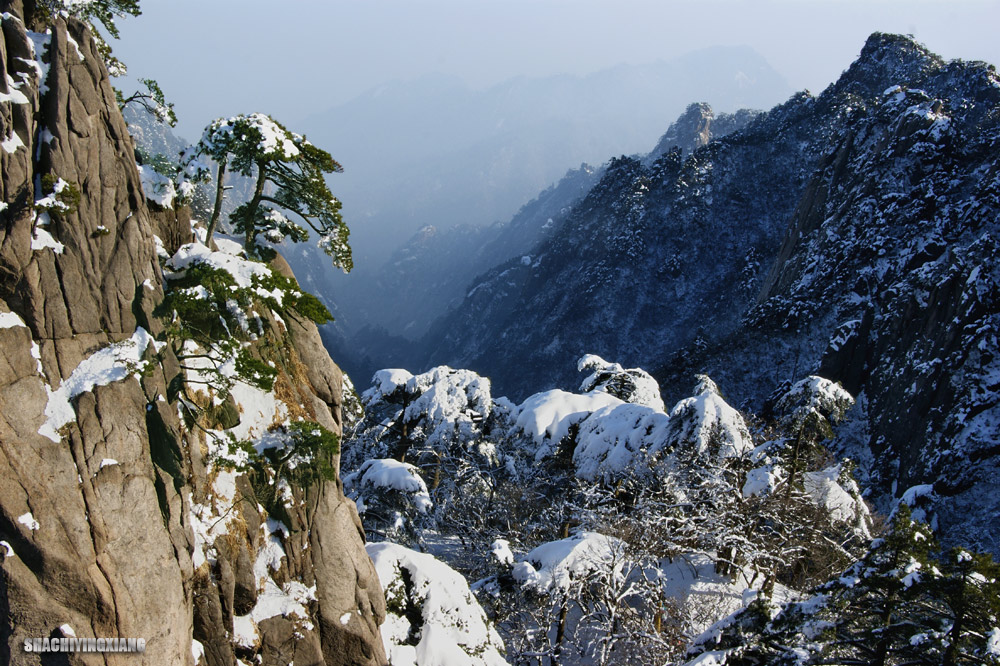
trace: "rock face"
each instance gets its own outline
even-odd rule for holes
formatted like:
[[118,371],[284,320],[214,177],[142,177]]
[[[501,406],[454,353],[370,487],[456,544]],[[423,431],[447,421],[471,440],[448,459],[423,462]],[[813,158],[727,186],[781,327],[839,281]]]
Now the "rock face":
[[[236,664],[236,652],[265,664],[385,664],[378,630],[385,607],[353,506],[333,481],[292,490],[302,505],[278,536],[260,537],[268,517],[246,502],[237,508],[244,531],[217,538],[210,562],[196,563],[191,556],[200,552],[192,528],[192,506],[213,493],[203,449],[167,397],[171,381],[180,371],[176,357],[143,334],[162,335],[165,326],[152,314],[164,293],[154,234],[171,250],[191,238],[190,223],[184,212],[150,212],[144,198],[129,136],[101,59],[85,24],[59,18],[46,28],[19,2],[4,2],[0,61],[6,76],[0,87],[0,342],[0,634],[0,662],[18,664],[50,663],[51,656],[24,652],[23,640],[32,637],[140,637],[146,639],[146,654],[127,657],[134,664]],[[249,613],[259,592],[253,569],[261,548],[277,540],[283,556],[272,576],[314,588],[304,623],[279,614],[258,623],[259,642],[234,650],[234,617]],[[340,373],[323,351],[312,322],[288,322],[293,346],[309,365],[308,378],[296,388],[305,408],[336,432],[340,419]],[[98,360],[131,357],[133,365],[100,366]],[[119,657],[91,655],[85,663],[118,663]],[[203,646],[203,657],[193,656],[193,637]],[[240,475],[237,488],[250,483]]]
[[712,126],[707,108],[692,106],[664,138],[693,150],[686,158],[678,147],[646,161],[618,158],[552,237],[531,249],[529,262],[511,261],[494,268],[471,285],[463,306],[432,328],[429,364],[445,363],[489,374],[498,390],[518,398],[556,378],[555,386],[570,386],[572,359],[593,352],[638,367],[654,368],[668,404],[694,373],[709,373],[736,402],[759,409],[775,386],[813,373],[839,381],[859,398],[852,424],[839,441],[840,452],[857,459],[881,509],[914,485],[932,484],[923,509],[941,527],[944,540],[1000,552],[996,475],[1000,459],[996,343],[1000,308],[996,254],[1000,128],[1000,77],[985,63],[946,62],[909,38],[876,33],[869,38],[858,60],[818,98],[801,93],[730,134],[702,145]]
[[731,114],[724,113],[716,115],[711,106],[705,103],[692,103],[685,111],[668,129],[656,146],[646,157],[644,161],[651,163],[674,148],[680,148],[683,154],[687,155],[706,145],[713,139],[722,137],[740,129],[750,122],[760,112],[744,109]]

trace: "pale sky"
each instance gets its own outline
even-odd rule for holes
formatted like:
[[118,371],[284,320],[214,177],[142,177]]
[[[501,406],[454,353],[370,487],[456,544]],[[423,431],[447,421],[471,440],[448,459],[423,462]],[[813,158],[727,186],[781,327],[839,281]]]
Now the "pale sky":
[[622,63],[643,64],[715,45],[748,45],[762,54],[793,88],[820,92],[856,58],[867,36],[875,30],[909,33],[944,57],[1000,62],[1000,40],[996,36],[1000,7],[998,0],[709,0],[669,2],[665,0],[299,0],[280,3],[260,0],[145,0],[141,17],[120,21],[122,40],[112,43],[116,54],[129,65],[131,76],[156,78],[179,112],[178,133],[192,141],[214,117],[257,111],[270,113],[293,129],[295,121],[350,99],[385,82],[435,72],[457,75],[474,87],[485,87],[518,75],[586,74]]

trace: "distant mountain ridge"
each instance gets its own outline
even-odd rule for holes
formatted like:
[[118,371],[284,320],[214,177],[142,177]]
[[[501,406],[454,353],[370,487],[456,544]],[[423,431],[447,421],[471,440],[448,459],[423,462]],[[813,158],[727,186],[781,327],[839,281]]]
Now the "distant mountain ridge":
[[[381,316],[394,311],[394,302],[384,302],[374,285],[392,265],[391,254],[422,228],[430,225],[445,235],[454,226],[484,227],[511,219],[524,204],[580,163],[600,164],[613,154],[645,152],[692,99],[705,100],[721,110],[769,107],[792,91],[760,55],[747,48],[720,47],[649,65],[623,65],[584,77],[563,75],[538,79],[522,77],[482,90],[472,90],[459,80],[439,75],[381,86],[348,103],[296,123],[312,142],[331,151],[346,170],[332,179],[331,188],[344,204],[344,214],[351,227],[356,269],[349,277],[327,271],[325,259],[313,253],[289,253],[295,272],[332,307],[345,334],[352,335],[365,326],[385,326],[390,333],[413,338],[444,310],[428,313],[414,330],[403,333],[409,322]],[[473,276],[463,274],[455,283],[462,284]]]
[[571,387],[578,379],[567,370],[582,353],[596,353],[631,366],[654,367],[667,401],[678,398],[695,372],[708,372],[734,402],[760,409],[774,386],[814,372],[840,382],[860,397],[853,428],[838,445],[861,463],[861,471],[880,503],[918,484],[926,484],[927,510],[947,537],[997,552],[1000,541],[995,519],[1000,507],[997,482],[1000,400],[996,348],[1000,301],[996,240],[1000,206],[1000,81],[992,65],[943,60],[909,38],[875,33],[843,77],[817,97],[802,92],[726,137],[708,142],[685,158],[678,148],[646,162],[627,157],[613,160],[600,180],[553,235],[532,248],[527,257],[503,262],[470,285],[462,306],[438,322],[427,337],[423,367],[444,363],[490,375],[497,390],[516,399],[545,385]]

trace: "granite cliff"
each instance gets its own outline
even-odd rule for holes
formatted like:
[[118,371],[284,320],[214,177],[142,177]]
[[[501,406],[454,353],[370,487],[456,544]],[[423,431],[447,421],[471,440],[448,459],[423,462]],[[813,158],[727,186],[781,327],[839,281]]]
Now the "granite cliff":
[[[265,409],[240,400],[251,392],[177,389],[188,372],[170,339],[171,316],[161,306],[175,273],[164,267],[165,258],[199,245],[187,210],[162,209],[147,202],[131,139],[88,26],[72,18],[45,18],[32,2],[3,2],[0,98],[0,349],[0,662],[19,664],[47,663],[52,656],[24,651],[24,639],[34,637],[142,637],[147,643],[144,655],[61,655],[73,663],[202,664],[234,666],[238,659],[266,664],[385,664],[379,629],[385,605],[353,503],[344,499],[339,480],[315,479],[306,484],[283,483],[281,503],[260,501],[261,489],[282,484],[280,475],[260,480],[260,468],[226,466],[216,453],[221,436],[244,439],[285,432],[294,417],[340,434],[343,375],[324,350],[314,323],[289,308],[279,314],[257,304],[258,332],[240,346],[275,370],[275,389]],[[291,273],[279,257],[269,270],[287,277]]]

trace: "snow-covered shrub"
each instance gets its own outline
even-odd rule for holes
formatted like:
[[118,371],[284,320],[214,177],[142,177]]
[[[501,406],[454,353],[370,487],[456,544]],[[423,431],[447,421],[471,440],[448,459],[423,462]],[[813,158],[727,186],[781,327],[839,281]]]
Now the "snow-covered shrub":
[[426,484],[415,466],[392,459],[372,459],[363,463],[357,471],[345,476],[343,480],[347,496],[355,501],[359,512],[369,533],[369,538],[376,536],[380,539],[411,544],[420,543],[418,528],[427,527],[431,522],[428,515],[433,507]]
[[646,406],[625,403],[615,406],[601,407],[580,423],[577,435],[577,443],[572,455],[578,478],[588,481],[601,481],[609,485],[627,476],[638,473],[651,454],[655,454],[666,439],[668,416],[661,411]]
[[514,566],[511,577],[520,588],[521,596],[516,597],[518,620],[531,628],[523,638],[510,646],[522,655],[548,656],[555,662],[609,664],[618,663],[663,663],[670,650],[671,632],[664,632],[662,589],[655,559],[645,559],[629,544],[621,539],[595,532],[582,532],[574,536],[541,544],[522,557]]
[[386,595],[387,616],[381,630],[386,653],[393,666],[506,666],[503,641],[492,626],[461,575],[450,567],[430,555],[416,552],[393,543],[384,542],[366,545]]
[[492,401],[489,380],[470,371],[440,366],[418,376],[399,369],[380,370],[373,376],[373,387],[361,394],[366,418],[356,427],[342,463],[344,470],[360,470],[366,460],[391,459],[409,464],[419,473],[433,501],[435,521],[449,523],[455,528],[462,524],[462,534],[487,530],[500,500],[496,491],[499,480],[516,472],[516,466],[498,450],[496,441],[488,433],[506,431],[508,408],[504,401]]
[[779,397],[774,407],[775,412],[783,426],[791,430],[795,430],[802,427],[808,422],[815,422],[826,438],[832,436],[832,428],[843,420],[847,412],[855,403],[854,398],[838,384],[818,376],[810,376],[797,382]]
[[[603,391],[594,391],[581,395],[555,389],[530,396],[517,408],[514,415],[516,429],[533,440],[536,446],[534,457],[536,462],[557,453],[563,440],[569,436],[574,427],[598,410],[607,407],[615,407],[624,404],[622,400]],[[570,443],[570,454],[574,443]]]
[[697,454],[723,458],[745,456],[754,446],[748,427],[739,412],[726,403],[715,383],[706,375],[698,375],[694,396],[679,401],[671,411],[666,433],[666,447],[668,451],[676,449],[693,449]]

